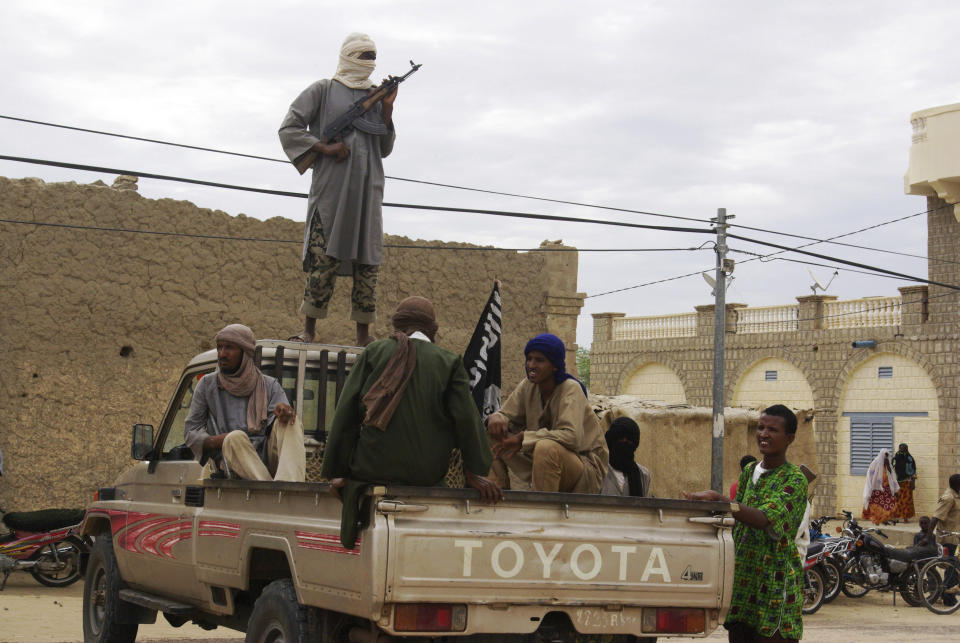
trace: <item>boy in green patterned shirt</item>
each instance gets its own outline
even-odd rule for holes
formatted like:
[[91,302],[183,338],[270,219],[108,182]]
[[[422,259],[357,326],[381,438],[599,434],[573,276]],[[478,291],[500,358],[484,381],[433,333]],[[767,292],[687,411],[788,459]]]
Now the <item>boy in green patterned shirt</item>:
[[[748,464],[740,474],[736,499],[740,509],[732,513],[737,522],[733,530],[735,553],[734,585],[730,608],[725,623],[730,643],[745,643],[798,640],[802,638],[803,564],[794,541],[806,508],[807,481],[800,468],[786,461],[786,450],[796,437],[797,423],[796,415],[785,406],[778,404],[763,410],[755,436],[763,461]],[[694,500],[725,500],[721,494],[712,490],[683,495]]]

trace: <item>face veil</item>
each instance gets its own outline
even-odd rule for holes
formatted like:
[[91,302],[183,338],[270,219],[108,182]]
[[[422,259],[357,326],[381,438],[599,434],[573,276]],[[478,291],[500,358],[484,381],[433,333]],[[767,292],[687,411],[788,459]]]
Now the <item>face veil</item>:
[[376,52],[376,45],[368,35],[360,33],[351,33],[344,41],[341,48],[337,70],[333,78],[348,87],[354,89],[367,89],[375,85],[369,78],[376,66],[375,60],[367,60],[359,58],[361,54],[368,51]]

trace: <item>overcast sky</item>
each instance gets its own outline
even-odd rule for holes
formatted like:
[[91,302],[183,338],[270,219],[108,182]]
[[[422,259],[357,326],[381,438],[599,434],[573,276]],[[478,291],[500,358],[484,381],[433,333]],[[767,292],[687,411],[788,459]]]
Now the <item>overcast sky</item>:
[[[322,2],[58,2],[6,0],[0,6],[0,114],[280,158],[276,130],[291,100],[312,81],[333,75],[342,38],[351,31],[368,32],[378,45],[377,79],[406,72],[411,58],[424,67],[402,86],[395,109],[398,137],[394,153],[385,162],[386,175],[704,219],[724,206],[739,224],[822,238],[926,210],[925,198],[904,195],[903,178],[909,157],[911,112],[960,101],[955,25],[960,24],[960,3],[704,1],[620,2]],[[309,183],[290,166],[79,133],[0,119],[0,153],[303,192]],[[637,316],[686,312],[713,299],[700,276],[603,296],[598,293],[712,268],[715,255],[706,251],[580,254],[579,289],[588,294],[577,339],[590,344],[593,312],[615,311]],[[385,208],[385,231],[418,239],[452,240],[509,247],[535,247],[546,238],[584,248],[691,248],[710,241],[711,236]],[[509,210],[644,223],[704,227],[696,223],[495,196],[388,180],[385,201]],[[141,195],[182,199],[235,214],[304,220],[306,201],[140,179]],[[739,265],[727,299],[756,306],[786,304],[811,291],[806,265],[756,261]],[[926,255],[924,216],[844,239],[850,243]],[[926,261],[823,244],[811,250],[926,277]],[[843,298],[895,294],[902,281],[842,271],[828,292]],[[115,176],[0,161],[0,175],[86,183]],[[732,229],[746,236],[791,245],[790,238]],[[735,240],[732,248],[762,252],[760,247]],[[833,269],[812,268],[826,282]]]

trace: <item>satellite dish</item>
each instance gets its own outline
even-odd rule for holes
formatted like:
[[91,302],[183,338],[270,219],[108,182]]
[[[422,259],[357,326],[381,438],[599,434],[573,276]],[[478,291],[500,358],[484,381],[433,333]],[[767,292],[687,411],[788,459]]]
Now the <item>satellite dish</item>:
[[[714,296],[716,295],[716,282],[715,278],[711,276],[708,272],[702,272],[701,275],[706,282],[711,288],[711,295]],[[725,288],[729,288],[730,285],[735,278],[731,275],[726,279]]]
[[816,295],[818,289],[822,292],[826,291],[832,283],[832,282],[839,273],[836,269],[825,286],[821,282],[808,266],[807,270],[814,283],[811,285],[811,289],[814,295]]

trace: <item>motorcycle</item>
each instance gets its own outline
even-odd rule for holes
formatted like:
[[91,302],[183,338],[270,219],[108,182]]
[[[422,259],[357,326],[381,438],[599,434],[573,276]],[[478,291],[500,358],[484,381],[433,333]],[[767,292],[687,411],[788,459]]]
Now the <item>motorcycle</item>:
[[[808,553],[804,566],[803,589],[803,601],[802,612],[806,615],[813,614],[822,606],[824,599],[826,582],[818,562],[818,553],[814,551],[812,555]],[[821,545],[812,544],[809,548],[823,550]]]
[[835,520],[835,516],[822,516],[818,519],[812,520],[810,524],[811,544],[808,548],[807,557],[807,563],[815,564],[824,580],[824,593],[823,600],[824,604],[831,602],[838,596],[841,590],[841,570],[846,561],[847,555],[853,544],[853,540],[845,537],[830,537],[825,535],[823,528],[828,521]]
[[10,532],[0,536],[0,573],[2,577],[0,592],[4,589],[10,574],[15,571],[29,571],[39,583],[52,587],[64,587],[76,582],[81,576],[81,556],[89,553],[89,543],[76,533],[86,510],[51,509],[28,512],[5,513],[0,509],[3,514],[2,522]]
[[841,591],[849,597],[859,598],[871,590],[899,592],[905,602],[914,607],[924,604],[924,593],[930,598],[939,595],[942,590],[940,579],[930,572],[922,579],[921,570],[926,562],[938,558],[939,552],[936,547],[911,547],[900,549],[881,543],[872,533],[887,538],[886,534],[878,528],[865,529],[859,525],[849,512],[844,512],[846,517],[843,533],[854,542],[848,558],[841,571]]

